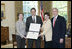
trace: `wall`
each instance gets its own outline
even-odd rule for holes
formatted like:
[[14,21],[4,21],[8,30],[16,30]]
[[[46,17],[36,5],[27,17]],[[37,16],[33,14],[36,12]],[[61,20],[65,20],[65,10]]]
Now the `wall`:
[[12,34],[15,33],[15,2],[13,1],[2,1],[0,2],[5,4],[5,17],[7,18],[1,21],[1,26],[8,26],[9,28],[9,39],[11,42],[12,38]]

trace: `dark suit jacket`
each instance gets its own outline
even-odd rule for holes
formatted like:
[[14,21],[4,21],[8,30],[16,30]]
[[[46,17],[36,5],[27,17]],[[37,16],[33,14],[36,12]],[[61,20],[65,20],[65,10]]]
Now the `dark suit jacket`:
[[[29,30],[30,23],[34,23],[32,19],[32,16],[31,16],[27,18],[26,23],[26,32],[30,31]],[[37,24],[41,24],[42,27],[43,22],[42,24],[42,20],[40,16],[36,16],[36,22]]]
[[65,39],[66,27],[66,22],[65,18],[59,15],[58,16],[56,20],[54,28],[53,25],[53,18],[51,19],[53,31],[53,38],[52,36],[53,42],[59,43],[60,39],[61,38]]

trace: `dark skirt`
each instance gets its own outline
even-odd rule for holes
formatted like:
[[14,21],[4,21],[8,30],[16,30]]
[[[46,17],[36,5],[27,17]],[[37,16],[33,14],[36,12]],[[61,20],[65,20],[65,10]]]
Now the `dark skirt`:
[[44,38],[44,48],[52,48],[52,41],[46,41],[45,39],[45,35]]
[[17,44],[17,48],[25,48],[25,39],[20,37],[21,36],[16,35]]

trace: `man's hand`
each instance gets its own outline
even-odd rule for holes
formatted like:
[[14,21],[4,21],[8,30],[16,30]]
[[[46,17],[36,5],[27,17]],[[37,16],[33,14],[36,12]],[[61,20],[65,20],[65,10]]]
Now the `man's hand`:
[[63,38],[60,38],[60,43],[63,43]]

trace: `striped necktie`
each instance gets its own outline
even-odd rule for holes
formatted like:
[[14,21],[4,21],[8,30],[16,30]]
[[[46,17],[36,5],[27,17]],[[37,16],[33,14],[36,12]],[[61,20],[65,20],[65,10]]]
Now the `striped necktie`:
[[53,25],[54,28],[55,24],[56,18],[54,16]]

